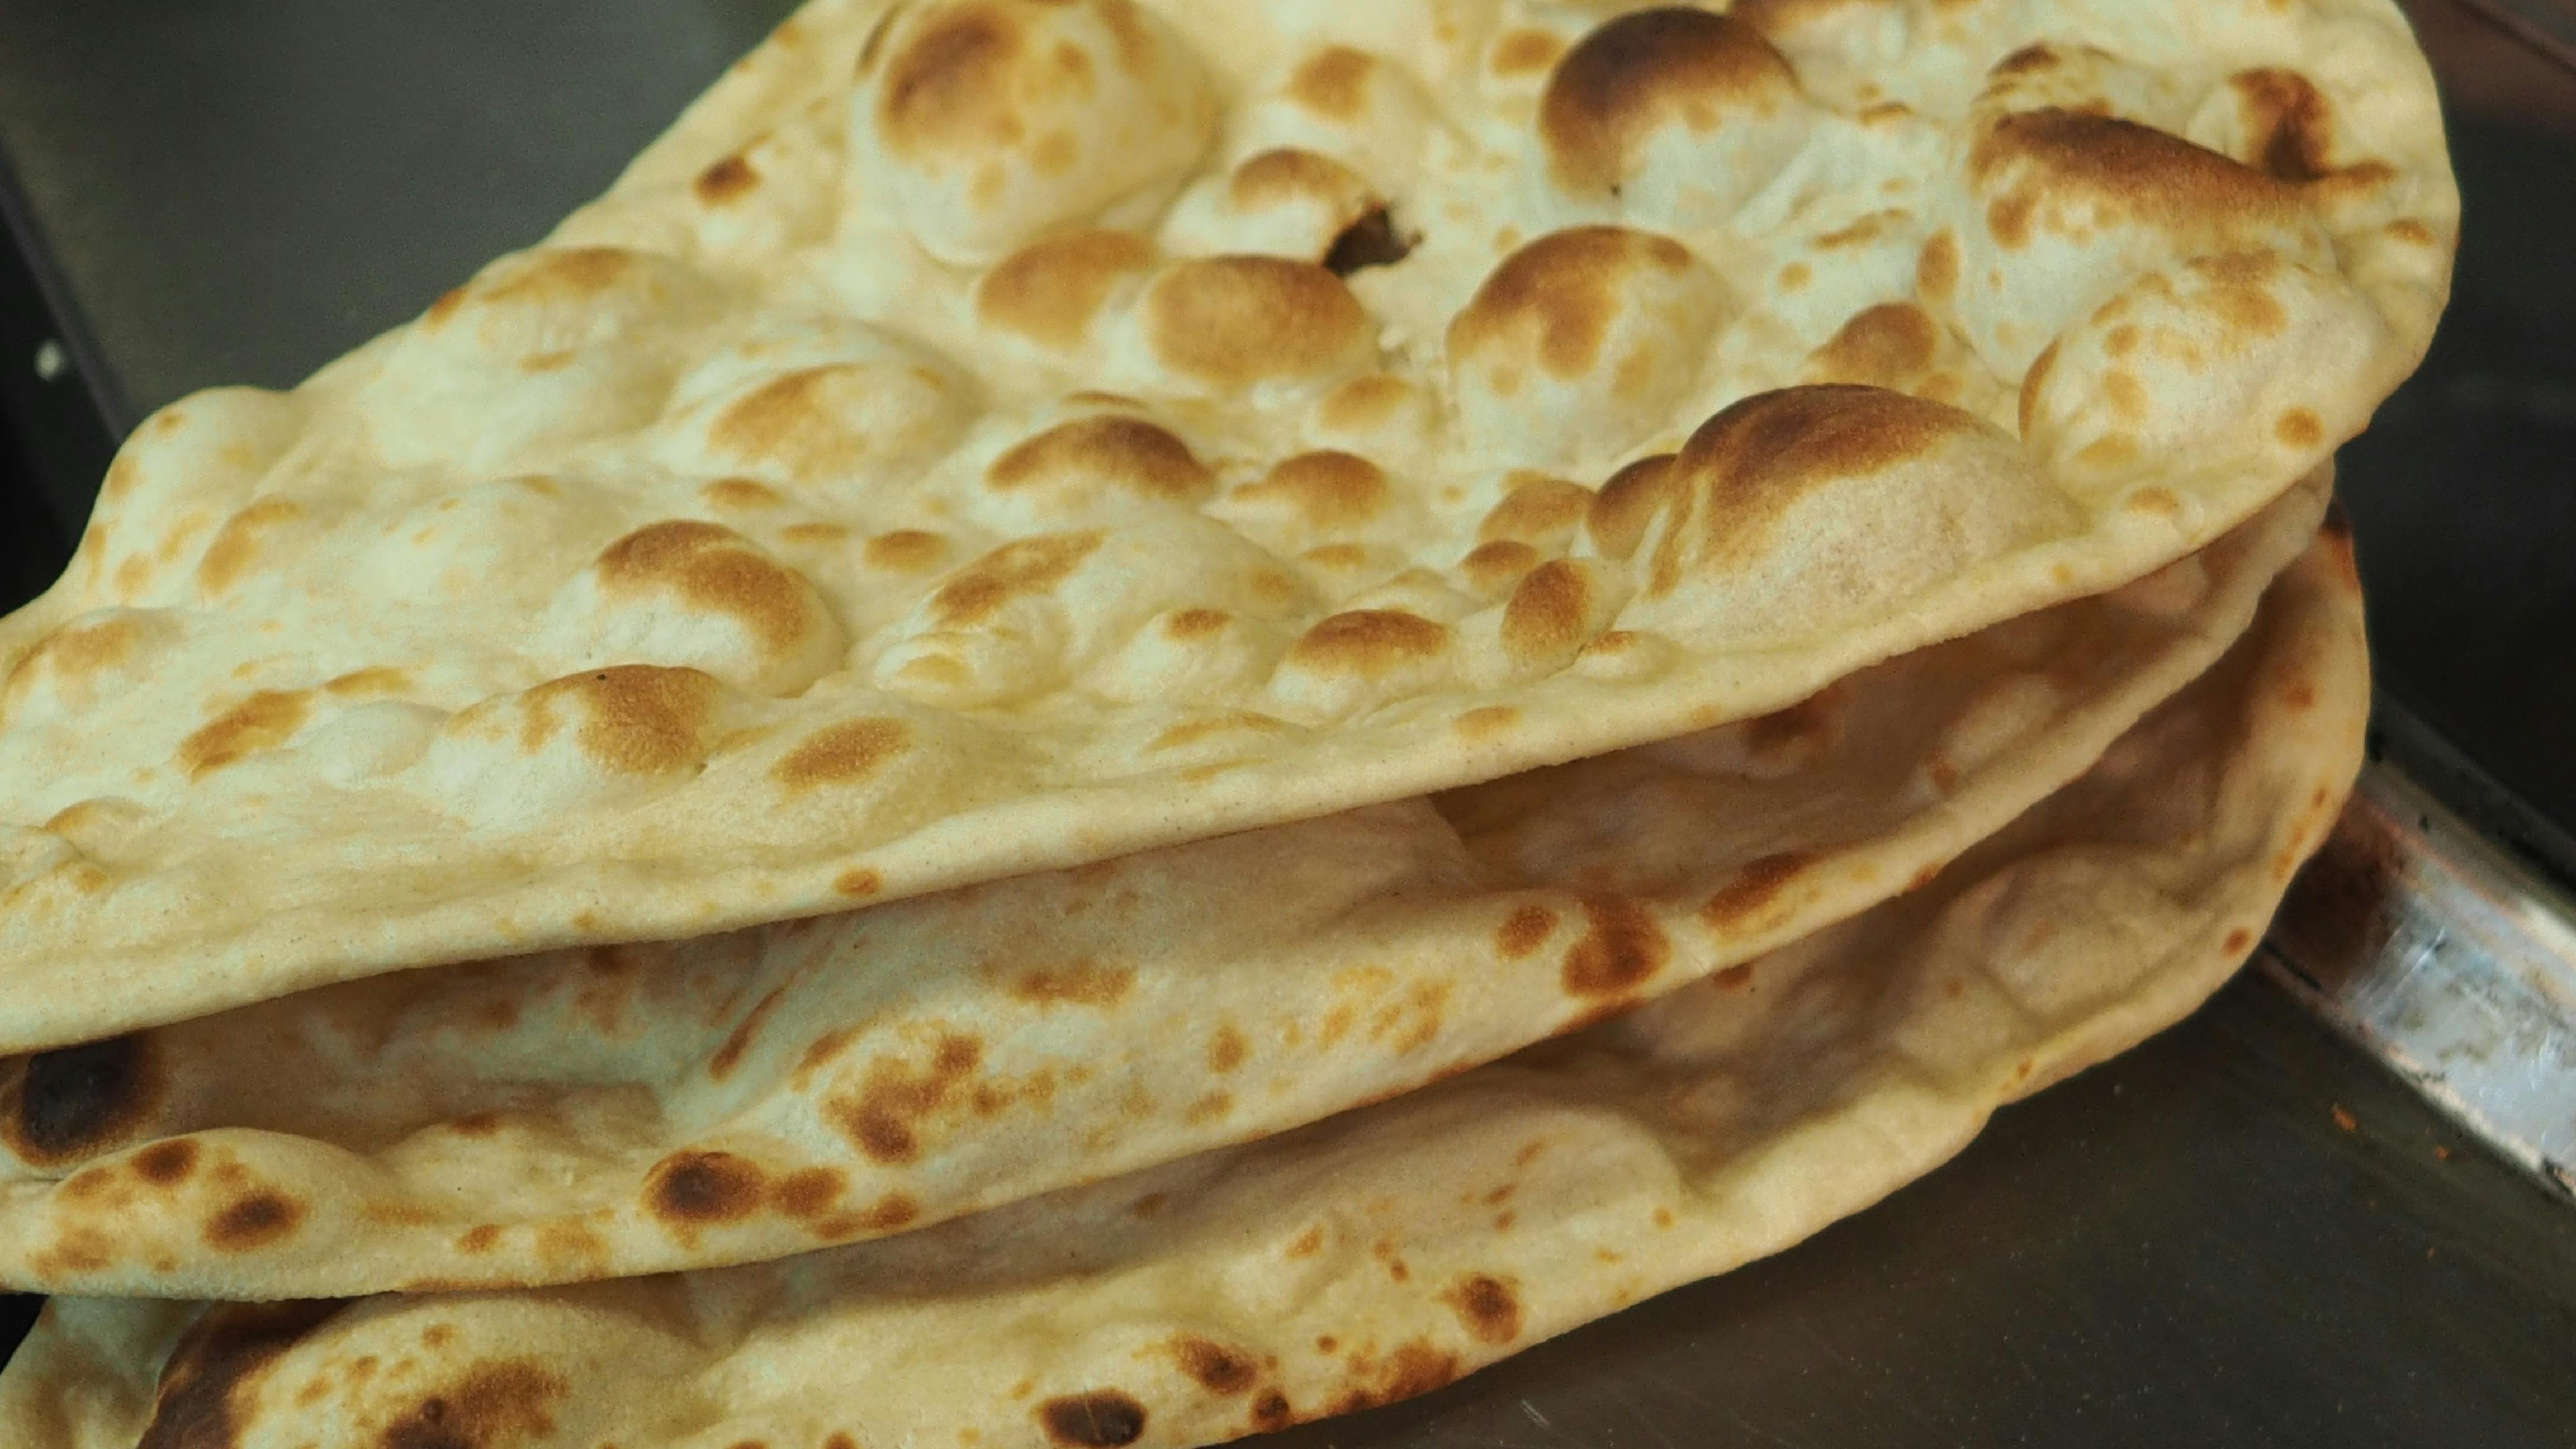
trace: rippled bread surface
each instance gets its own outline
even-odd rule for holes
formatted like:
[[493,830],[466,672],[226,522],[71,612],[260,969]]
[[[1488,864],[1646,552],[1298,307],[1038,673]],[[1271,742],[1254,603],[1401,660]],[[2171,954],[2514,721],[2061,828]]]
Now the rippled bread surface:
[[2251,634],[2218,668],[2124,737],[2089,774],[1913,892],[1806,941],[1662,998],[1626,1019],[1310,1128],[888,1239],[765,1264],[550,1291],[244,1306],[59,1299],[0,1379],[0,1436],[27,1449],[450,1443],[549,1449],[990,1444],[1180,1449],[1405,1398],[1670,1286],[1773,1252],[1889,1193],[1964,1147],[1993,1108],[2105,1057],[2185,1014],[2244,960],[2292,872],[2328,831],[2361,758],[2368,673],[2347,549],[2330,538],[2281,579]]
[[812,919],[670,943],[590,947],[379,976],[0,1064],[0,1286],[48,1292],[261,1299],[575,1281],[763,1258],[897,1232],[1277,1131],[1408,1090],[1722,972],[1905,890],[2090,767],[2140,716],[2204,672],[2249,625],[2266,586],[2315,536],[2322,478],[2206,550],[2121,591],[2069,603],[1873,667],[1784,713],[1455,791]]
[[2457,209],[2426,69],[2387,0],[2023,4],[2012,0],[1750,0],[1737,11],[1488,1],[818,0],[727,76],[600,201],[289,393],[219,389],[164,409],[121,452],[67,578],[0,629],[0,1050],[52,1046],[408,965],[743,927],[1397,799],[1777,711],[1882,658],[2141,576],[2209,544],[2322,461],[2418,359],[2445,294]]

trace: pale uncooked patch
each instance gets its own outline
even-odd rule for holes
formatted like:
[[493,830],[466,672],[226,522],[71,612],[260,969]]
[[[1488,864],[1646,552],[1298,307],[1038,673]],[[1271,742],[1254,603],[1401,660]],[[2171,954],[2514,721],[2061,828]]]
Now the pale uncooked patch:
[[755,1266],[558,1290],[252,1307],[57,1299],[0,1380],[0,1432],[28,1449],[117,1449],[219,1430],[241,1449],[397,1439],[406,1427],[464,1425],[531,1449],[779,1444],[1197,1445],[1409,1396],[1664,1289],[1781,1249],[1931,1169],[1967,1143],[1992,1109],[2132,1044],[2195,1007],[2243,961],[2297,864],[2322,840],[2360,763],[2369,673],[2347,540],[2330,534],[2276,585],[2254,630],[2215,671],[2142,722],[2091,774],[1978,847],[1922,890],[1609,1025],[1311,1128],[886,1240]]

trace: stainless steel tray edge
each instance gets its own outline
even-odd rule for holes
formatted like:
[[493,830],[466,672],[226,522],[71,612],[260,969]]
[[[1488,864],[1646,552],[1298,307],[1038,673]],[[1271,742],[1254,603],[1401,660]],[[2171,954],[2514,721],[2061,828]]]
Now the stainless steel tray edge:
[[2259,961],[2263,969],[2335,1026],[2413,1082],[2424,1095],[2507,1157],[2567,1194],[2576,1195],[2576,897],[2489,840],[2396,763],[2377,759],[2369,765],[2334,832],[2290,891]]

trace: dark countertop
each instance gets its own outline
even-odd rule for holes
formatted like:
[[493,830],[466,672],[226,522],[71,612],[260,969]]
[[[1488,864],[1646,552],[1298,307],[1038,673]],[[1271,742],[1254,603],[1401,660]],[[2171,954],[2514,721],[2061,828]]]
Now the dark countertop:
[[[2576,1443],[2576,1391],[2562,1365],[2576,1334],[2576,1210],[2470,1147],[2404,1086],[2252,980],[2144,1050],[2011,1111],[1959,1163],[1781,1258],[1645,1305],[1417,1404],[1288,1436],[1295,1445],[2565,1444]],[[75,518],[115,432],[182,392],[221,381],[282,385],[390,324],[596,191],[714,75],[790,7],[786,0],[662,0],[644,27],[631,0],[456,0],[434,7],[305,0],[0,0],[0,155],[22,271],[0,256],[0,423],[35,476],[0,479],[0,496],[47,492]],[[2576,144],[2504,106],[2454,122],[2471,215],[2457,303],[2429,366],[2345,459],[2384,676],[2394,693],[2528,801],[2576,825],[2576,572],[2562,563],[2576,541],[2576,269],[2560,259],[2576,224]],[[0,594],[10,603],[41,581],[68,536],[0,508]],[[2545,70],[2515,78],[2511,59],[2475,64],[2473,95],[2576,96],[2576,84]],[[75,366],[40,384],[25,365],[42,335],[61,336]]]
[[2407,1086],[2363,1060],[2261,978],[2245,978],[2175,1031],[2002,1114],[1965,1155],[1937,1173],[1780,1256],[1652,1301],[1415,1403],[1279,1437],[1277,1449],[1920,1449],[1924,1446],[2531,1446],[2576,1444],[2576,1392],[2566,1365],[2576,1334],[2576,1220],[2566,1202],[2464,1143]]

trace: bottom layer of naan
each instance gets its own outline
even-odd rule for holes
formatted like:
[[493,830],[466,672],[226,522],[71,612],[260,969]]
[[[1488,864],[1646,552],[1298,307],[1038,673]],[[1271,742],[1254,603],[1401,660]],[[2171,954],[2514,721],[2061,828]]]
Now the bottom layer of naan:
[[2348,542],[2331,533],[2273,587],[2254,630],[2206,677],[2139,724],[2093,770],[1919,889],[1804,942],[1686,988],[1632,1015],[1420,1091],[1287,1134],[891,1238],[755,1266],[543,1291],[254,1306],[57,1300],[0,1382],[0,1440],[29,1449],[329,1449],[438,1442],[487,1449],[877,1449],[881,1446],[1193,1445],[1415,1395],[1639,1299],[1777,1250],[1875,1201],[1959,1151],[1995,1107],[2119,1051],[2188,1013],[2252,950],[2293,871],[2325,834],[2359,764],[2369,685]]

